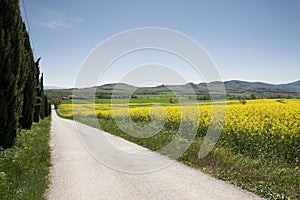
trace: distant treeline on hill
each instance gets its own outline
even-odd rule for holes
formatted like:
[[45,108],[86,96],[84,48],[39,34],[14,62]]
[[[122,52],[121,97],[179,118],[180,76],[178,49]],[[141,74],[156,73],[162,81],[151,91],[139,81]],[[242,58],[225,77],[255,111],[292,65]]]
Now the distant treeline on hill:
[[[79,88],[69,89],[60,89],[46,90],[47,96],[52,99],[54,98],[75,99],[88,99],[93,97],[102,99],[119,98],[160,98],[173,97],[175,96],[174,92],[183,97],[192,98],[199,100],[209,100],[212,93],[218,94],[219,91],[209,91],[207,85],[216,83],[213,82],[211,83],[200,83],[198,84],[190,83],[183,85],[164,85],[153,87],[136,87],[126,84],[121,83],[115,84],[109,84],[87,88],[77,89]],[[252,99],[275,98],[299,98],[300,94],[300,80],[292,83],[276,85],[264,83],[239,81],[234,80],[224,82],[227,99]],[[130,91],[134,91],[133,95]]]
[[19,1],[17,0],[0,0],[0,53],[1,57],[0,62],[0,149],[10,148],[13,145],[15,138],[22,128],[25,129],[30,129],[33,122],[38,122],[40,118],[43,118],[50,115],[51,107],[44,93],[43,82],[43,74],[40,76],[39,64],[40,58],[35,61],[31,46],[28,32],[20,14]]

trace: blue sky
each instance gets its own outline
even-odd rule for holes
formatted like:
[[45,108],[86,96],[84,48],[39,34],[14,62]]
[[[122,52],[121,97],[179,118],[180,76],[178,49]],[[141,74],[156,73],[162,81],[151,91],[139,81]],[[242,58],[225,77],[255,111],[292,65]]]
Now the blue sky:
[[[205,49],[216,65],[223,80],[230,80],[234,79],[250,81],[261,81],[271,83],[285,83],[300,80],[300,1],[296,0],[188,0],[153,0],[149,1],[143,0],[111,0],[107,1],[101,0],[65,0],[61,1],[55,0],[25,0],[27,19],[25,17],[23,4],[21,4],[22,13],[28,25],[33,48],[36,57],[42,57],[41,68],[45,75],[45,85],[53,85],[69,87],[73,86],[81,65],[92,50],[107,38],[120,32],[135,28],[150,27],[159,27],[171,29],[184,33],[194,39]],[[119,77],[112,71],[103,82],[116,82]],[[199,82],[203,81],[192,74],[186,76],[187,82]],[[189,71],[177,66],[178,73]],[[166,55],[165,59],[170,58]]]

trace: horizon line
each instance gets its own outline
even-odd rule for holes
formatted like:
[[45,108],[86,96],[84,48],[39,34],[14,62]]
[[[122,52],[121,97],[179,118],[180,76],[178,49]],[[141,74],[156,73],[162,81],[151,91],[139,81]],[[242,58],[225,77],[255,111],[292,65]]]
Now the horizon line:
[[70,89],[77,88],[81,89],[86,88],[104,86],[102,85],[117,84],[125,84],[130,86],[139,87],[150,87],[148,88],[162,86],[162,85],[169,86],[176,86],[189,84],[191,83],[196,85],[199,84],[203,83],[207,84],[208,83],[219,82],[223,82],[223,83],[232,81],[236,81],[252,83],[261,83],[273,85],[280,85],[293,83],[299,81],[300,81],[300,79],[288,82],[278,83],[266,82],[259,80],[247,80],[233,79],[229,79],[227,80],[218,81],[202,82],[197,82],[199,83],[193,82],[188,82],[180,84],[163,84],[165,83],[155,85],[147,86],[140,86],[127,83],[113,82],[102,83],[98,85],[88,86],[81,87],[77,87],[71,86],[72,87],[67,86],[63,86],[55,84],[45,84],[44,88],[45,87],[55,87],[58,89]]

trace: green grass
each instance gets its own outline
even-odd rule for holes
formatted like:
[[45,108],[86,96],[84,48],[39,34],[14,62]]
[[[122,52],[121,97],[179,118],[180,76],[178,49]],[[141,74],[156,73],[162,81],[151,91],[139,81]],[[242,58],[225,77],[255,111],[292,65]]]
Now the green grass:
[[163,130],[156,134],[152,137],[146,138],[137,138],[129,135],[120,130],[114,120],[111,119],[109,120],[100,119],[83,117],[79,116],[75,118],[76,120],[93,127],[106,131],[130,141],[155,151],[161,148],[171,141],[174,134],[171,134],[170,131],[164,130]]
[[51,163],[49,142],[50,136],[50,130],[51,118],[48,117],[36,124],[33,124],[32,130],[22,130],[20,134],[19,134],[13,147],[9,149],[0,152],[0,199],[7,200],[13,199],[16,200],[22,200],[29,199],[27,200],[44,199],[44,193],[49,181],[48,177],[49,169]]
[[[74,103],[75,104],[95,104],[93,103],[100,104],[98,103],[107,104],[115,103],[119,104],[128,103],[128,99],[114,99],[112,103],[111,99],[102,99],[96,98],[96,99],[78,100],[64,100],[63,99],[62,104],[70,104]],[[169,99],[171,98],[164,98],[156,97],[158,98],[152,97],[148,97],[150,98],[140,98],[134,99],[136,98],[131,98],[129,102],[132,103],[169,103]]]
[[[94,98],[96,99],[76,100],[62,100],[62,104],[113,104],[126,104],[128,103],[128,99],[114,99],[113,102],[109,99],[104,99]],[[140,106],[143,104],[158,104],[156,103],[163,104],[170,104],[170,98],[168,97],[153,97],[149,96],[149,98],[144,97],[142,98],[140,97],[136,99],[132,97],[129,101],[130,104],[142,104],[138,106]],[[213,103],[209,100],[198,100],[200,101],[196,101],[201,105],[205,105]],[[227,105],[232,104],[239,104],[241,103],[237,100],[230,100],[226,101]],[[191,103],[185,98],[181,98],[180,101],[182,102],[186,102]],[[225,102],[223,101],[219,101],[221,102],[216,102],[213,104],[224,104]],[[179,102],[175,102],[176,105]],[[250,100],[247,102],[251,102]]]
[[245,155],[236,153],[227,148],[217,144],[209,154],[204,158],[200,159],[198,156],[202,141],[201,139],[196,139],[189,148],[178,160],[190,166],[198,168],[207,173],[209,173],[219,179],[224,180],[268,199],[276,200],[295,199],[300,199],[300,171],[299,167],[292,166],[284,162],[281,162],[256,158],[251,158]]

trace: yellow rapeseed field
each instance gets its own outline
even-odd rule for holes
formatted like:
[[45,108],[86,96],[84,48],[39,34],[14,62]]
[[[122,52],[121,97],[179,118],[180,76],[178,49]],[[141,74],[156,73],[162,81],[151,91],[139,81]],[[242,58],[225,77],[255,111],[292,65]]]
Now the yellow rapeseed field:
[[[300,130],[300,100],[295,99],[276,100],[272,99],[262,100],[250,100],[244,105],[236,101],[226,101],[226,118],[219,141],[236,151],[254,156],[260,153],[265,155],[269,155],[275,157],[283,157],[288,160],[299,162]],[[155,119],[164,122],[167,129],[177,129],[182,120],[198,119],[190,123],[191,129],[198,129],[198,137],[204,136],[211,120],[211,103],[199,103],[199,105],[190,105],[183,107],[176,105],[161,105],[153,106],[153,104],[129,104],[129,108],[122,104],[95,104],[62,104],[59,108],[59,115],[69,118],[75,115],[86,117],[96,116],[103,119],[112,120],[115,118],[130,118],[135,122],[142,122],[146,123]],[[223,102],[216,106],[222,106]],[[198,113],[199,116],[193,116]],[[199,111],[195,113],[195,109]]]

